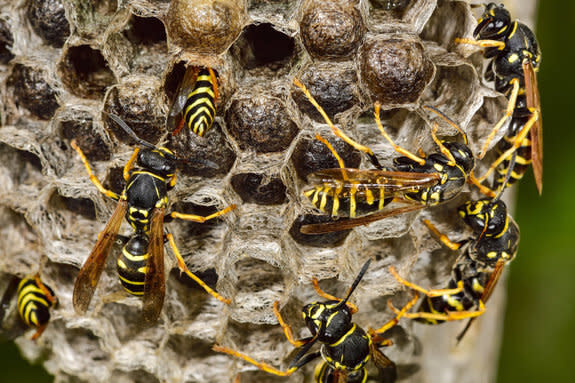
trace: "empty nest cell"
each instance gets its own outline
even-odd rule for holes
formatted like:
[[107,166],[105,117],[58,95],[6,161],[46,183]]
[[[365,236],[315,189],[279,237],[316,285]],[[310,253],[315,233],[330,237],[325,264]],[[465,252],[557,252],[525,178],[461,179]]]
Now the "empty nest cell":
[[61,0],[29,0],[26,12],[28,20],[34,31],[47,44],[60,49],[64,44],[70,34],[70,26],[65,14],[64,2]]
[[48,74],[42,69],[21,64],[17,64],[13,66],[12,71],[7,80],[7,86],[12,89],[15,104],[28,110],[34,116],[40,119],[47,120],[51,118],[59,106],[58,97],[58,93],[54,88],[47,80]]

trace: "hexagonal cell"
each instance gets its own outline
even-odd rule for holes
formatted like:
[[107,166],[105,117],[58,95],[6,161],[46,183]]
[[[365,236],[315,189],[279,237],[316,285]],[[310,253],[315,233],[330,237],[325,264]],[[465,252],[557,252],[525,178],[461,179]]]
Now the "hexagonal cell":
[[[108,113],[116,114],[135,132],[137,136],[153,144],[157,143],[163,133],[164,119],[163,104],[159,94],[159,90],[161,86],[158,79],[154,77],[144,76],[134,76],[127,79],[123,82],[113,87],[107,94],[104,103],[104,110]],[[107,129],[112,132],[114,136],[123,142],[133,145],[135,141],[126,134],[120,127],[107,116],[104,116],[107,123]]]
[[383,9],[387,11],[403,12],[409,4],[411,0],[369,0],[370,4],[374,7]]
[[[167,37],[164,25],[160,19],[153,17],[141,17],[133,14],[124,29],[121,33],[126,39],[132,47],[131,52],[126,55],[130,60],[131,73],[138,72],[144,73],[156,76],[164,71],[169,59],[168,54]],[[122,39],[116,35],[116,39],[112,38],[109,45],[119,50],[123,49]]]
[[191,176],[199,176],[207,178],[220,177],[226,175],[230,170],[236,159],[236,155],[218,123],[214,124],[204,137],[199,137],[186,129],[176,136],[168,135],[168,147],[176,152],[179,158],[183,160],[178,163],[178,168],[180,173]]
[[12,46],[14,42],[13,34],[10,29],[10,25],[8,21],[3,18],[0,18],[0,64],[7,64],[14,56],[11,51]]
[[88,38],[101,36],[117,14],[118,6],[118,0],[72,0],[69,10],[70,21],[74,24],[76,33],[82,37]]
[[56,193],[55,193],[50,197],[49,205],[57,209],[57,210],[66,209],[74,214],[78,214],[88,219],[94,220],[96,219],[96,215],[94,203],[90,199],[84,198],[74,198],[62,196]]
[[51,119],[59,105],[57,97],[59,93],[46,81],[47,75],[44,70],[21,64],[15,64],[7,80],[7,86],[12,89],[15,104],[26,109],[36,117],[45,120]]
[[307,214],[298,216],[292,225],[289,231],[292,238],[298,243],[306,246],[319,247],[334,247],[341,246],[345,241],[345,240],[352,230],[344,230],[323,234],[307,234],[301,233],[301,227],[304,225],[329,222],[333,222],[335,220],[327,215],[317,215]]
[[129,41],[138,46],[148,46],[165,43],[167,39],[166,31],[162,21],[154,17],[141,17],[133,14],[124,32]]
[[1,194],[18,191],[24,185],[34,185],[37,189],[39,180],[42,178],[42,163],[38,156],[32,153],[15,149],[3,143],[0,146],[0,161],[11,165],[3,168],[0,174],[0,190]]
[[368,0],[371,6],[369,10],[369,30],[390,32],[395,31],[407,31],[411,33],[419,34],[433,12],[437,4],[437,0]]
[[[309,65],[301,69],[296,76],[306,87],[319,104],[331,118],[357,104],[359,91],[357,87],[358,78],[355,70],[349,63],[339,64],[328,62],[318,62]],[[324,119],[314,106],[310,103],[303,92],[299,88],[294,85],[291,89],[291,95],[301,111],[317,121],[323,123]]]
[[1,262],[3,269],[10,265],[9,269],[16,273],[18,271],[21,277],[30,274],[30,270],[34,270],[38,271],[38,264],[39,254],[31,253],[29,249],[38,243],[38,236],[33,227],[29,224],[24,215],[6,207],[0,207],[0,214],[2,214],[2,219],[0,223],[0,235],[8,240],[0,242],[0,250],[4,256]]
[[246,27],[239,38],[233,45],[231,49],[232,54],[242,67],[248,70],[251,69],[265,67],[273,70],[277,70],[291,63],[295,58],[295,42],[293,38],[283,33],[268,22],[259,24],[252,24]]
[[[440,2],[425,26],[421,34],[422,39],[434,41],[447,49],[451,49],[455,46],[454,41],[456,37],[462,37],[467,36],[469,32],[475,28],[477,22],[470,11],[469,5],[463,2]],[[453,20],[455,22],[445,23],[445,20]]]
[[337,1],[307,0],[302,6],[302,18],[300,22],[300,31],[303,43],[310,55],[315,58],[338,60],[350,58],[357,50],[363,39],[365,32],[365,28],[360,11],[356,7],[358,2],[354,0]]
[[259,153],[279,152],[286,149],[297,134],[298,128],[289,115],[287,108],[282,100],[269,94],[260,93],[236,96],[226,113],[226,122],[229,131],[236,140],[242,150],[252,149]]
[[62,116],[58,121],[58,129],[62,137],[69,140],[75,139],[78,145],[90,161],[108,161],[111,157],[111,150],[102,136],[94,126],[93,116],[88,111],[75,110]]
[[264,205],[275,205],[284,203],[286,200],[286,187],[278,176],[271,176],[263,174],[249,173],[239,173],[231,177],[231,184],[234,189],[240,196],[245,203],[254,203]]
[[402,39],[404,38],[378,36],[370,39],[363,45],[360,54],[361,76],[362,83],[370,92],[372,101],[381,101],[383,108],[390,108],[416,102],[427,85],[431,80],[435,71],[433,63],[427,58],[422,44],[412,39]]
[[70,26],[66,18],[64,5],[62,0],[29,0],[27,7],[27,17],[35,33],[47,44],[57,48],[61,48],[70,34]]
[[[305,137],[298,141],[290,159],[300,179],[305,181],[308,175],[319,170],[339,167],[339,164],[327,146],[315,138]],[[344,161],[346,167],[353,168],[359,167],[361,160],[361,154],[351,146],[340,139],[332,136],[326,136],[325,138],[330,142],[336,151]]]
[[121,193],[126,183],[123,177],[123,167],[117,167],[108,169],[107,175],[103,180],[103,184],[107,189],[111,190],[116,193]]
[[450,118],[457,120],[463,117],[470,118],[472,113],[477,109],[472,106],[481,103],[481,98],[476,91],[479,87],[479,79],[474,69],[468,65],[462,65],[458,66],[437,66],[437,71],[433,81],[426,89],[422,98],[426,104],[437,107]]
[[97,99],[103,97],[107,87],[115,83],[116,79],[107,62],[100,50],[95,49],[88,45],[75,46],[67,47],[58,65],[58,69],[63,83],[68,91],[77,96],[93,99]]
[[230,46],[240,33],[243,26],[245,16],[243,4],[235,0],[172,0],[166,18],[166,25],[170,43],[187,50],[209,55],[218,55],[222,53]]

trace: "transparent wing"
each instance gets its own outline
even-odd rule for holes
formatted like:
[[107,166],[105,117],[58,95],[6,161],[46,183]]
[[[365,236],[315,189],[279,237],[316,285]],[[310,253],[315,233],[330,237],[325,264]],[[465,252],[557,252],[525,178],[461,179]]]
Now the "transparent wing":
[[150,256],[147,263],[146,268],[143,303],[143,316],[145,321],[149,323],[157,320],[162,310],[165,292],[164,255],[164,245],[163,232],[164,212],[163,208],[159,208],[153,209],[150,227],[149,252]]
[[541,195],[543,183],[542,179],[543,173],[543,145],[542,122],[541,106],[536,74],[534,69],[529,60],[523,63],[525,83],[527,107],[538,110],[539,114],[538,119],[530,130],[531,150],[533,172],[538,191]]

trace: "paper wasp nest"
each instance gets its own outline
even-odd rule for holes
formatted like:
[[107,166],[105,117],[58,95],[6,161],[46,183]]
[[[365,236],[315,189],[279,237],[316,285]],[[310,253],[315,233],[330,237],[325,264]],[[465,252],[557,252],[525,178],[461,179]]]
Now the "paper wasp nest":
[[[306,336],[300,312],[302,305],[316,299],[310,279],[317,276],[325,290],[342,296],[367,256],[375,259],[353,298],[361,310],[353,319],[364,327],[378,327],[391,317],[385,301],[395,294],[394,303],[401,306],[410,295],[386,271],[391,264],[421,286],[443,287],[457,254],[444,249],[420,222],[422,217],[429,218],[456,240],[467,234],[454,209],[471,195],[467,192],[446,205],[381,221],[349,231],[313,236],[299,233],[300,225],[321,220],[301,196],[307,175],[318,169],[338,166],[331,155],[313,136],[319,131],[333,143],[349,167],[371,167],[365,159],[333,136],[317,112],[291,83],[294,76],[302,80],[336,123],[357,140],[372,147],[382,162],[389,165],[395,154],[379,134],[373,119],[373,101],[383,102],[383,122],[400,145],[429,152],[437,150],[431,139],[429,118],[420,105],[434,105],[468,131],[475,154],[502,111],[506,100],[481,81],[482,58],[476,54],[467,59],[469,47],[455,47],[453,38],[470,34],[477,22],[465,1],[407,0],[400,1],[372,0],[98,0],[0,0],[0,196],[0,271],[3,277],[37,272],[54,289],[60,301],[47,330],[36,344],[21,336],[17,341],[26,359],[40,359],[58,382],[229,382],[240,372],[242,382],[303,382],[304,373],[281,379],[255,370],[253,366],[210,350],[216,341],[278,366],[289,361],[290,346],[272,314],[272,302],[280,300],[284,315],[299,336]],[[178,222],[167,223],[189,267],[233,301],[228,308],[179,275],[167,250],[168,274],[163,313],[156,326],[143,330],[139,326],[140,300],[123,293],[113,263],[120,246],[114,248],[87,315],[75,315],[71,301],[74,280],[115,205],[95,189],[69,142],[75,137],[103,183],[117,192],[123,187],[121,171],[134,145],[104,118],[103,111],[120,115],[139,136],[154,143],[163,142],[189,160],[181,167],[177,186],[168,196],[177,211],[207,214],[233,202],[240,207],[216,222],[201,224]],[[382,351],[398,364],[400,377],[413,382],[486,381],[493,374],[501,325],[496,295],[489,303],[488,312],[457,348],[453,341],[463,322],[425,328],[405,320],[391,332],[394,345]],[[168,135],[164,120],[187,65],[212,66],[219,74],[220,96],[215,126],[204,138]],[[442,123],[439,135],[452,136],[456,133]],[[312,365],[302,371],[310,377]],[[130,234],[126,223],[120,233]]]

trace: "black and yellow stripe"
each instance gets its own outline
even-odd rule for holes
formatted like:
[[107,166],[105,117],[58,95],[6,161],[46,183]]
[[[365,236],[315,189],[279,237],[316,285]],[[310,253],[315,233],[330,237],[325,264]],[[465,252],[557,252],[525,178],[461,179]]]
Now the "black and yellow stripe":
[[191,131],[199,136],[203,136],[211,127],[213,123],[216,111],[215,103],[216,95],[216,90],[217,84],[214,84],[215,75],[210,74],[210,69],[202,68],[199,72],[196,79],[195,85],[191,92],[187,95],[187,99],[182,111],[183,116],[186,125]]
[[140,296],[144,295],[144,288],[146,273],[146,267],[149,256],[148,249],[149,239],[144,235],[133,235],[122,249],[122,253],[117,260],[117,269],[121,284],[127,292],[133,295]]
[[[50,319],[50,309],[55,303],[47,296],[44,290],[40,287],[37,278],[23,278],[19,284],[17,292],[18,297],[17,304],[18,312],[21,318],[28,326],[38,328],[48,323]],[[52,289],[45,285],[43,285],[52,296],[54,296]]]

